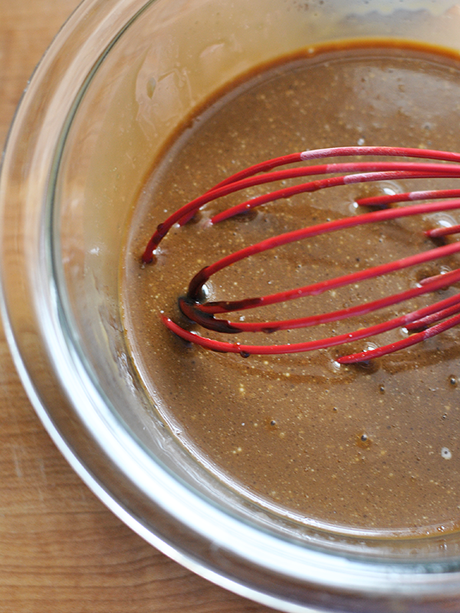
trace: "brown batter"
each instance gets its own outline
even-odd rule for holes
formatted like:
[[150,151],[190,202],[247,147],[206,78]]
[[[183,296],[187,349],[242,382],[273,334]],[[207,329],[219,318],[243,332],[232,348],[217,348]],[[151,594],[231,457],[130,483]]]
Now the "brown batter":
[[[362,46],[322,49],[266,67],[218,95],[190,121],[158,162],[140,194],[129,230],[122,268],[122,297],[126,333],[139,374],[159,411],[186,447],[216,475],[260,504],[305,522],[343,530],[395,531],[401,534],[422,534],[457,529],[460,522],[460,365],[460,330],[456,328],[419,346],[376,360],[368,366],[338,366],[335,357],[371,346],[369,341],[307,354],[267,357],[220,354],[189,346],[165,329],[158,315],[161,311],[187,326],[177,307],[177,298],[186,292],[188,281],[200,268],[243,246],[281,232],[354,213],[353,201],[366,193],[406,191],[410,184],[388,183],[372,187],[350,186],[282,201],[210,228],[204,221],[225,203],[212,203],[184,228],[174,228],[162,243],[156,262],[143,268],[138,261],[155,226],[170,213],[235,171],[265,159],[302,149],[356,144],[408,146],[460,151],[460,61],[450,56],[408,46],[399,48],[383,43],[381,47]],[[213,299],[240,298],[280,291],[401,257],[433,247],[433,243],[421,235],[421,230],[452,222],[452,213],[368,226],[306,241],[257,256],[214,276],[208,288]],[[459,266],[454,258],[312,299],[304,299],[252,313],[237,313],[234,318],[281,319],[337,308],[410,287],[422,277]],[[295,342],[369,325],[379,318],[375,315],[322,328],[257,336],[247,334],[229,339],[254,344]],[[402,337],[398,331],[374,341],[378,344]],[[440,296],[422,297],[416,304],[424,304]],[[419,190],[431,182],[416,183]],[[391,310],[396,315],[408,307]]]

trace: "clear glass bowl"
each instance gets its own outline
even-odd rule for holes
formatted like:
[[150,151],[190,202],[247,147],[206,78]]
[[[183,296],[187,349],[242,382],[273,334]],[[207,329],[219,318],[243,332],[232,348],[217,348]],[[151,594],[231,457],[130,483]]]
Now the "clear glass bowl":
[[11,349],[28,393],[42,421],[70,463],[102,501],[129,526],[156,547],[195,572],[239,594],[286,612],[340,611],[358,613],[460,611],[460,534],[416,539],[375,539],[362,534],[339,535],[300,525],[265,511],[231,491],[194,460],[164,423],[138,380],[127,349],[119,310],[118,275],[123,233],[139,188],[157,154],[184,119],[216,90],[256,65],[306,46],[336,40],[379,37],[403,38],[460,49],[460,10],[449,0],[397,0],[161,0],[85,0],[61,30],[36,71],[15,117],[5,154],[1,182],[1,243],[2,312]]

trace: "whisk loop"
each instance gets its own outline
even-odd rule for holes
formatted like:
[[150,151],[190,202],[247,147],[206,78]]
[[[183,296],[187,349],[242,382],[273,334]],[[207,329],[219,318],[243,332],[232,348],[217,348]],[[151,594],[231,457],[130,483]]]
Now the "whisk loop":
[[[256,308],[314,295],[450,256],[460,251],[460,242],[455,241],[412,256],[290,290],[268,295],[232,301],[207,301],[203,299],[203,287],[214,274],[253,255],[308,238],[362,225],[378,223],[401,218],[460,209],[460,189],[438,189],[368,197],[357,200],[358,207],[371,207],[372,211],[306,227],[272,237],[237,251],[200,270],[190,282],[187,295],[179,300],[180,309],[188,319],[206,329],[228,334],[247,332],[269,332],[316,326],[362,315],[452,286],[460,281],[460,269],[427,278],[411,289],[376,300],[326,313],[279,321],[251,322],[235,322],[220,318],[215,315]],[[252,166],[233,175],[178,210],[160,224],[148,243],[142,258],[145,263],[151,262],[160,243],[174,225],[184,225],[206,204],[224,196],[255,186],[302,177],[312,177],[308,182],[283,187],[228,208],[212,217],[209,223],[216,224],[264,204],[305,192],[314,192],[335,186],[403,179],[460,178],[460,153],[421,149],[385,147],[340,147],[307,151],[279,157]],[[460,320],[460,293],[448,298],[372,326],[317,340],[281,345],[250,345],[212,339],[183,328],[166,316],[162,316],[165,325],[183,339],[215,351],[237,353],[243,356],[295,353],[336,346],[377,335],[398,328],[406,329],[408,336],[396,342],[370,350],[339,357],[338,363],[354,363],[385,355],[423,341],[459,324]],[[460,232],[460,225],[427,230],[424,234],[434,240]],[[359,161],[342,161],[323,164],[311,164],[281,169],[285,165],[329,158],[345,158],[359,156]],[[381,161],[361,161],[364,156],[400,158]],[[418,158],[430,161],[406,161],[406,158]]]

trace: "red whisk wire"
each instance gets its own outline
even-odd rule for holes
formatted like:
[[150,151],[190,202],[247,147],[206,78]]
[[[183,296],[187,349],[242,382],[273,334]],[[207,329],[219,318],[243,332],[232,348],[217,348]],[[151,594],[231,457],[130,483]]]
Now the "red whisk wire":
[[[304,352],[333,347],[354,341],[365,339],[406,325],[414,319],[421,319],[421,310],[398,317],[376,325],[332,337],[307,342],[281,345],[248,345],[240,343],[230,343],[207,338],[199,335],[192,331],[187,331],[163,315],[161,317],[166,326],[178,336],[184,340],[218,352],[231,353],[239,353],[243,358],[254,354],[263,355],[277,355]],[[360,362],[383,356],[413,345],[432,337],[460,323],[460,314],[451,319],[401,340],[379,348],[337,358],[337,362],[343,364]]]
[[[249,257],[293,242],[332,232],[362,225],[405,217],[442,211],[460,209],[460,200],[441,203],[431,203],[396,209],[390,209],[339,219],[275,236],[235,252],[204,268],[196,274],[189,284],[188,295],[192,298],[198,300],[203,286],[214,274],[233,264]],[[352,274],[350,282],[388,273],[394,270],[403,268],[452,254],[460,249],[460,243],[444,247],[409,258],[377,267],[378,272],[374,275],[372,269]],[[308,295],[318,294],[327,289],[341,286],[332,280],[315,285],[314,289],[310,290],[310,285],[304,293],[304,288],[299,288],[273,296],[262,297],[257,305],[270,304]],[[238,308],[229,307],[224,310],[241,310],[241,301],[238,301]],[[209,313],[213,307],[208,304],[206,309]]]
[[[235,174],[218,184],[201,196],[189,202],[174,213],[158,226],[147,245],[142,258],[146,264],[152,261],[154,252],[171,228],[177,223],[184,224],[201,208],[206,204],[216,199],[243,189],[272,181],[300,176],[338,172],[337,165],[332,164],[303,167],[305,174],[301,174],[302,169],[288,170],[285,175],[273,173],[270,180],[266,171],[287,164],[331,157],[364,156],[377,156],[410,157],[436,160],[444,162],[460,162],[460,155],[454,152],[448,152],[410,148],[378,147],[339,147],[335,148],[305,151],[276,158],[257,164]],[[351,162],[351,172],[361,169],[359,177],[357,175],[354,182],[363,182],[367,180],[384,180],[384,175],[369,177],[365,174],[361,162]],[[389,168],[394,170],[398,167],[398,173],[403,166],[409,171],[404,162],[391,162]],[[425,164],[412,164],[414,172],[421,172]],[[445,166],[430,165],[434,171],[440,173]],[[452,167],[452,174],[458,177],[458,168]],[[417,178],[424,178],[433,176],[421,173]],[[330,186],[327,182],[316,189],[320,189]],[[254,176],[261,172],[261,176]],[[399,174],[395,176],[400,178]],[[386,179],[390,178],[389,174]]]
[[435,190],[415,191],[403,193],[389,194],[382,195],[358,199],[356,203],[361,206],[372,207],[385,207],[391,204],[411,201],[439,199],[460,197],[460,189],[452,189],[448,190]]
[[[224,333],[251,332],[266,332],[309,327],[363,315],[432,292],[449,287],[460,281],[460,269],[422,281],[417,287],[370,302],[326,313],[279,321],[261,322],[236,322],[215,318],[216,314],[249,309],[322,293],[326,291],[460,253],[460,242],[454,242],[405,258],[345,275],[274,294],[238,300],[206,302],[202,300],[204,287],[212,275],[247,258],[283,245],[324,234],[371,223],[379,223],[405,217],[460,209],[460,189],[442,189],[381,195],[357,200],[356,205],[376,207],[380,209],[311,226],[269,238],[231,254],[200,270],[190,282],[187,295],[178,302],[188,320],[208,329]],[[307,176],[333,175],[286,187],[252,198],[212,216],[210,226],[258,206],[297,194],[353,184],[397,179],[460,178],[460,153],[404,148],[376,147],[344,147],[302,152],[271,159],[236,173],[178,210],[157,227],[142,256],[144,262],[152,261],[156,250],[173,225],[184,225],[200,208],[214,200],[250,187]],[[341,363],[359,362],[391,353],[433,337],[460,323],[460,295],[456,294],[445,300],[375,325],[327,338],[284,345],[249,345],[212,339],[187,330],[162,315],[165,325],[183,339],[216,351],[238,353],[242,355],[295,353],[336,346],[377,335],[396,328],[403,328],[408,337],[378,348],[338,358]],[[391,156],[429,159],[437,162],[377,161],[353,161],[311,165],[279,170],[273,170],[287,164],[347,156]],[[433,239],[460,232],[460,225],[431,229],[424,233]],[[392,204],[428,200],[421,204],[386,208]]]
[[[438,275],[424,283],[405,291],[373,301],[335,311],[288,320],[280,320],[269,322],[233,322],[223,319],[216,319],[213,315],[202,309],[200,304],[186,298],[179,299],[181,311],[191,320],[207,329],[230,333],[249,332],[272,332],[282,330],[304,328],[337,321],[357,316],[365,315],[372,312],[407,301],[422,295],[443,289],[448,286],[460,281],[460,270],[456,269],[443,275]],[[407,326],[408,329],[424,327],[417,321],[417,325]],[[453,297],[460,301],[460,294]],[[439,317],[432,320],[437,321]],[[442,303],[437,303],[441,307]],[[254,308],[259,305],[255,304]]]

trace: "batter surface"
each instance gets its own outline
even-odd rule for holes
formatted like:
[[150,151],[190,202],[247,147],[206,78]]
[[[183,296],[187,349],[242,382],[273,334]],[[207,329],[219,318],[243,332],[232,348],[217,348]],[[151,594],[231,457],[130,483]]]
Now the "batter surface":
[[[455,530],[460,522],[460,330],[455,328],[416,347],[357,366],[338,366],[336,356],[401,338],[401,331],[342,347],[297,355],[242,358],[238,355],[214,353],[185,343],[164,328],[158,313],[163,312],[187,328],[188,324],[178,310],[177,298],[186,293],[189,280],[202,267],[239,248],[281,232],[357,213],[354,200],[364,195],[426,188],[434,182],[387,182],[371,186],[349,186],[284,200],[208,228],[209,216],[243,197],[210,204],[183,228],[174,228],[163,241],[153,264],[141,267],[140,257],[154,229],[167,215],[232,173],[268,158],[306,149],[347,145],[390,145],[460,151],[460,62],[449,55],[412,47],[376,46],[361,45],[322,49],[265,67],[218,95],[188,123],[157,163],[139,195],[128,234],[122,267],[122,300],[126,333],[139,374],[162,416],[191,453],[224,481],[262,505],[305,522],[343,530],[390,531],[403,535]],[[207,287],[211,299],[235,299],[289,289],[415,253],[435,246],[421,231],[453,222],[455,214],[440,214],[358,228],[309,240],[257,256],[214,276]],[[339,308],[407,289],[424,277],[458,267],[459,261],[452,258],[329,294],[232,316],[236,319],[282,319]],[[297,342],[374,324],[381,316],[373,315],[312,330],[300,330],[259,336],[213,337],[252,344]],[[450,289],[391,310],[391,316],[458,291]],[[254,188],[248,196],[263,192],[262,188]]]

